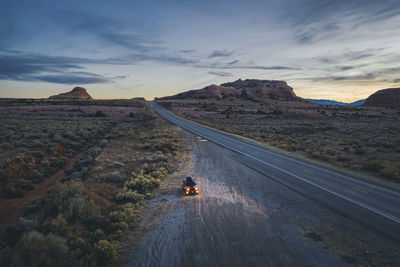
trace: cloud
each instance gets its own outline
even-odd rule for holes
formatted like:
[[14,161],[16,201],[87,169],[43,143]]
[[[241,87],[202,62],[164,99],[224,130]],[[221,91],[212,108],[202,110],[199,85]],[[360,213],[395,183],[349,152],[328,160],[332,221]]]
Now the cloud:
[[282,22],[289,25],[293,32],[297,41],[301,44],[308,44],[331,38],[336,38],[351,29],[356,32],[361,28],[387,20],[399,15],[400,6],[400,2],[395,0],[390,0],[380,3],[374,0],[355,0],[351,1],[343,0],[298,0],[286,6],[286,11],[282,17]]
[[240,62],[238,61],[240,60],[234,60],[227,63],[229,65],[234,65]]
[[230,57],[233,53],[228,51],[220,50],[216,50],[212,52],[208,57],[208,58],[225,57]]
[[233,76],[233,74],[228,72],[223,72],[209,71],[208,74],[214,75],[222,77],[226,77]]
[[33,77],[34,80],[60,84],[89,84],[102,83],[106,83],[111,82],[111,80],[101,77],[95,77],[90,75],[88,76],[81,76],[73,75],[66,73],[67,74],[59,75],[49,75],[37,76]]
[[181,50],[178,52],[187,53],[192,53],[196,51],[193,49],[183,49],[185,50]]
[[316,59],[318,62],[326,64],[346,64],[346,66],[348,66],[347,64],[366,59],[372,58],[380,55],[385,49],[386,48],[381,48],[379,49],[366,49],[358,51],[354,51],[354,50],[343,52],[339,54],[333,54],[329,56],[325,56],[317,58]]
[[[80,11],[64,11],[66,10],[56,12],[57,19],[63,27],[67,27],[69,32],[75,34],[80,33],[86,35],[91,35],[96,37],[106,43],[120,46],[133,51],[144,52],[157,48],[161,48],[157,45],[159,42],[155,35],[151,33],[153,31],[147,30],[146,32],[146,26],[136,22],[137,26],[128,28],[119,20],[114,19],[110,17],[91,13],[92,12]],[[135,28],[140,28],[140,30],[136,30]]]
[[198,65],[195,67],[203,68],[222,69],[222,70],[237,69],[241,69],[260,70],[301,70],[301,68],[285,66],[271,66],[251,65],[238,65],[234,66],[228,65],[215,65],[211,64],[213,65]]
[[145,61],[153,61],[167,64],[184,65],[192,65],[199,62],[195,60],[172,55],[152,55],[144,53],[142,54],[129,54],[123,57],[115,58],[94,59],[86,58],[59,56],[50,56],[41,54],[27,53],[18,53],[18,51],[9,52],[5,50],[0,51],[0,80],[29,81],[41,81],[64,84],[75,83],[87,84],[88,83],[103,83],[118,79],[124,78],[124,76],[119,76],[107,78],[97,74],[85,71],[83,65],[93,64],[108,65],[133,65]]
[[354,81],[371,80],[375,79],[378,75],[373,73],[367,73],[367,74],[348,76],[336,76],[334,75],[330,76],[316,77],[310,78],[306,78],[304,79],[310,80],[314,82],[318,82],[325,81],[323,82],[347,81]]
[[80,83],[84,84],[93,83],[101,83],[108,82],[111,80],[100,75],[84,71],[78,71],[85,69],[81,64],[117,64],[122,62],[115,59],[91,59],[71,57],[52,56],[37,54],[9,53],[6,51],[0,54],[0,80],[28,81],[42,81],[65,84],[72,83]]
[[181,65],[193,64],[198,63],[198,60],[187,58],[171,55],[159,54],[161,55],[151,54],[131,54],[124,57],[129,62],[151,61],[155,61],[165,63],[170,63],[174,64]]
[[355,68],[354,66],[337,66],[336,69],[340,71],[344,71],[351,70]]

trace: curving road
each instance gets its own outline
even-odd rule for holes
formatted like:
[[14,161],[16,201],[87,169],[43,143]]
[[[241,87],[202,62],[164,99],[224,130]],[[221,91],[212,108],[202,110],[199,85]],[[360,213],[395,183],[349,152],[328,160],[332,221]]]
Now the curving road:
[[348,175],[273,151],[255,142],[192,122],[170,112],[153,102],[148,101],[147,104],[158,114],[165,119],[178,126],[203,138],[235,152],[232,156],[235,160],[252,169],[326,206],[382,234],[396,242],[400,241],[400,193],[368,182],[357,179]]

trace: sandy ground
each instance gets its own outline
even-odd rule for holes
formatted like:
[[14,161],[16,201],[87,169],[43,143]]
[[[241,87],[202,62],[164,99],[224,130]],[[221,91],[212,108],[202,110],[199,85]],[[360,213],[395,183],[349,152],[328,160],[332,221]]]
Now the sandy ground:
[[[128,266],[332,266],[355,265],[363,266],[386,265],[395,265],[399,263],[398,244],[381,236],[365,227],[266,177],[242,165],[235,160],[235,153],[193,135],[187,134],[193,146],[195,156],[192,163],[193,167],[172,180],[170,185],[161,195],[150,202],[139,230],[144,236],[138,242],[138,231],[132,238],[137,242],[128,253]],[[200,195],[185,197],[179,187],[181,180],[187,173],[195,177],[200,189]]]

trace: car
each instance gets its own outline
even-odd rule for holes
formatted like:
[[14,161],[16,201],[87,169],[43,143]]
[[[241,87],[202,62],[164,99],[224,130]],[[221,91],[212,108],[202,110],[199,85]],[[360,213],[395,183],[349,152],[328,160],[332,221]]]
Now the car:
[[185,195],[198,194],[199,194],[199,190],[196,184],[191,176],[186,176],[184,180],[182,182],[182,190],[184,191]]

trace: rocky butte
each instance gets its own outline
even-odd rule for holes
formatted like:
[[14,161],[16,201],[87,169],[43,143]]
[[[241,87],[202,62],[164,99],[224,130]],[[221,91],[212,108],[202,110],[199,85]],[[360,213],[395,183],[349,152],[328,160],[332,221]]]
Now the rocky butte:
[[50,96],[49,99],[93,99],[87,92],[85,88],[81,87],[75,87],[75,88],[71,90],[72,91],[66,93],[62,93],[57,95]]
[[364,106],[388,107],[399,107],[400,105],[400,88],[390,88],[386,89],[383,89],[376,92],[368,97],[363,105]]
[[219,99],[232,96],[253,99],[271,99],[291,101],[308,101],[296,96],[292,87],[288,86],[285,81],[266,80],[248,79],[244,80],[238,79],[240,80],[219,85],[212,85],[196,90],[190,90],[176,95],[158,98],[157,100],[182,99],[195,98],[195,99],[214,98]]

